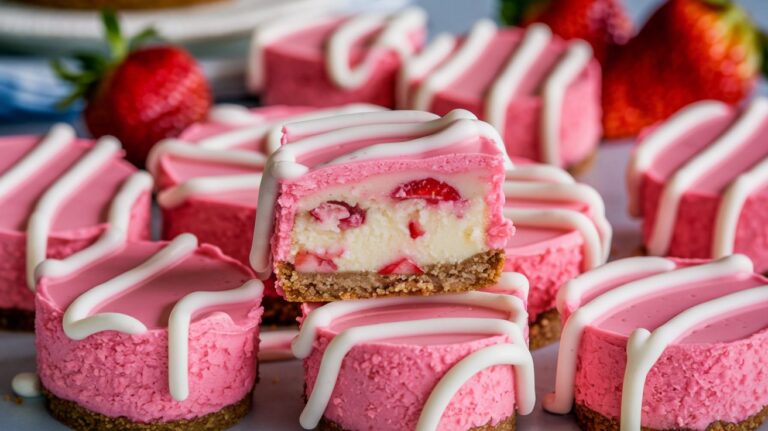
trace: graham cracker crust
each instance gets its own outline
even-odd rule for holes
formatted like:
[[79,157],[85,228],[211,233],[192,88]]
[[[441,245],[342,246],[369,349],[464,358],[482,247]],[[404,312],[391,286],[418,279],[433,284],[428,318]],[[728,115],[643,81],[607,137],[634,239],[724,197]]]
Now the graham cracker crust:
[[18,309],[19,308],[0,308],[0,330],[19,331],[30,332],[34,331],[35,317],[34,311]]
[[288,302],[279,297],[269,297],[265,296],[262,300],[262,304],[264,311],[262,318],[262,325],[271,326],[282,326],[295,325],[300,314],[300,303]]
[[[495,425],[488,424],[478,427],[474,427],[467,430],[468,431],[516,431],[516,416],[512,415]],[[347,431],[338,424],[323,417],[318,425],[317,430],[322,431]]]
[[584,159],[570,166],[568,166],[566,170],[573,176],[578,176],[584,174],[590,170],[595,163],[597,156],[598,152],[596,148],[591,154]]
[[[608,418],[582,405],[575,404],[575,411],[577,422],[582,430],[593,431],[618,431],[620,427],[617,419],[613,418]],[[768,418],[768,406],[764,406],[762,410],[755,414],[738,423],[734,423],[719,421],[710,424],[705,431],[753,431],[758,429]],[[662,431],[642,426],[641,431]],[[662,430],[665,431],[687,431],[683,429]]]
[[120,430],[125,431],[209,431],[224,430],[231,427],[237,423],[250,411],[252,403],[252,394],[250,391],[243,399],[216,412],[191,419],[185,419],[169,422],[159,422],[145,423],[135,422],[123,417],[110,417],[89,410],[72,401],[62,399],[57,397],[43,387],[42,392],[46,399],[46,406],[50,414],[56,419],[65,425],[75,430],[82,431]]
[[560,337],[561,329],[561,322],[559,312],[553,308],[538,315],[536,319],[529,327],[529,349],[533,350],[541,348],[558,341]]
[[461,292],[477,290],[497,282],[503,270],[505,254],[503,250],[492,250],[477,254],[456,264],[440,264],[425,266],[423,274],[400,274],[382,275],[372,272],[310,273],[299,273],[291,263],[281,261],[276,264],[276,276],[281,283],[287,302],[319,302],[392,296],[423,296],[442,293]]

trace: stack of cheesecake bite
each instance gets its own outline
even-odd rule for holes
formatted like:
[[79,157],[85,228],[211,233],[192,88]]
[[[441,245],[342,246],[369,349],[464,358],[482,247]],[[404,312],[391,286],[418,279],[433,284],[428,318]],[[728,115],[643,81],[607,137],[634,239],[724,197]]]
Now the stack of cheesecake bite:
[[533,362],[527,344],[527,313],[528,281],[519,273],[504,273],[505,248],[515,229],[504,214],[506,172],[513,167],[497,131],[467,111],[455,110],[442,117],[421,111],[386,111],[357,113],[285,124],[281,146],[268,159],[262,176],[250,263],[263,280],[274,274],[277,291],[288,301],[303,303],[300,332],[292,346],[295,356],[304,359],[307,404],[300,418],[302,427],[325,429],[510,429],[517,413],[529,414],[534,404]]

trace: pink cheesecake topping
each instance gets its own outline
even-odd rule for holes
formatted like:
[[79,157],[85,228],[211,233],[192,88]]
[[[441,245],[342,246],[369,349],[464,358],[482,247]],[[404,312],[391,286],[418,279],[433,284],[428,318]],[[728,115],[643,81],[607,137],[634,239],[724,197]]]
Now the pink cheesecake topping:
[[[566,42],[554,36],[545,25],[534,25],[525,30],[509,28],[498,30],[491,20],[482,20],[475,24],[467,36],[459,37],[446,34],[439,35],[419,54],[408,61],[403,69],[398,82],[398,103],[399,107],[442,113],[448,109],[467,108],[495,127],[504,137],[511,154],[531,156],[518,145],[513,129],[528,128],[530,123],[538,118],[539,126],[531,129],[539,131],[537,159],[547,163],[562,166],[572,155],[560,153],[582,150],[563,145],[562,137],[567,119],[562,118],[568,90],[573,83],[595,75],[599,81],[599,68],[593,59],[590,46],[582,41]],[[529,112],[528,107],[540,103],[540,112]],[[595,145],[599,136],[594,136],[587,145]],[[509,124],[510,118],[514,118],[515,126]],[[509,117],[510,110],[515,112]]]
[[760,272],[768,268],[768,250],[765,246],[767,238],[764,229],[760,228],[766,221],[764,208],[768,201],[768,147],[765,136],[768,131],[768,100],[759,97],[741,111],[716,101],[700,102],[685,108],[667,121],[646,133],[633,156],[628,173],[628,187],[630,195],[630,213],[644,217],[644,241],[649,254],[702,258],[719,258],[736,252],[749,255]]
[[[765,378],[758,369],[765,368],[764,356],[751,358],[768,340],[768,280],[754,273],[752,262],[742,254],[710,262],[678,261],[655,257],[630,258],[610,263],[574,279],[561,289],[558,299],[558,308],[566,320],[561,341],[555,393],[545,398],[544,405],[547,410],[558,413],[570,412],[575,393],[579,401],[607,416],[619,418],[624,429],[639,429],[641,425],[657,429],[681,428],[702,429],[717,421],[740,422],[762,409],[768,402]],[[613,392],[596,389],[612,385],[622,386],[620,397],[615,397]],[[604,342],[620,346],[616,349],[608,348]],[[670,373],[678,376],[677,381],[669,381]],[[726,403],[717,393],[729,395]],[[750,375],[750,382],[742,380],[741,375]],[[731,357],[742,359],[734,362]]]
[[[297,257],[312,256],[311,265],[339,271],[370,271],[384,273],[400,273],[410,268],[413,274],[425,265],[446,262],[455,263],[486,250],[503,248],[511,232],[511,223],[502,216],[504,170],[511,165],[499,136],[492,128],[465,111],[455,111],[444,117],[417,111],[393,111],[336,116],[329,119],[292,123],[284,128],[284,144],[268,160],[260,192],[251,262],[261,275],[270,274],[270,243],[259,238],[268,238],[277,219],[271,248],[275,260],[296,263]],[[379,241],[376,253],[370,250],[370,237]]]
[[391,16],[371,13],[345,17],[329,16],[292,16],[267,22],[255,30],[252,41],[247,83],[251,91],[257,92],[262,90],[269,69],[265,63],[265,51],[277,43],[295,56],[312,58],[318,55],[324,63],[329,80],[339,88],[351,90],[361,87],[369,81],[382,57],[396,55],[400,62],[410,57],[420,45],[425,33],[426,13],[418,8],[409,8]]
[[[195,236],[184,234],[169,243],[144,242],[123,244],[120,250],[100,256],[97,264],[81,269],[67,278],[42,277],[37,296],[40,317],[37,323],[39,357],[38,369],[43,385],[60,397],[73,400],[90,409],[111,416],[126,416],[137,421],[172,420],[201,416],[238,401],[251,389],[255,376],[256,335],[261,314],[260,303],[263,287],[260,281],[251,279],[251,271],[207,244],[199,248]],[[151,367],[134,376],[130,375],[134,362]],[[73,370],[71,362],[91,358],[89,365]],[[226,369],[233,373],[225,378],[219,375]],[[210,367],[208,374],[199,372],[204,367]],[[219,397],[215,403],[209,399],[213,394]],[[234,361],[223,368],[221,361]],[[166,363],[164,368],[156,368],[162,360]],[[90,381],[101,381],[101,386],[92,385]]]
[[[294,355],[305,360],[308,401],[299,421],[304,428],[314,428],[323,416],[349,429],[367,429],[374,424],[379,429],[434,429],[459,430],[498,422],[515,414],[515,405],[519,414],[528,414],[533,407],[535,394],[533,384],[532,361],[525,337],[527,322],[523,299],[527,294],[527,282],[521,274],[506,273],[496,286],[486,291],[424,297],[342,301],[323,305],[307,304],[299,335],[293,342]],[[514,365],[514,375],[510,368],[497,365]],[[430,365],[414,367],[415,362]]]
[[[516,225],[515,235],[508,239],[505,250],[507,258],[505,270],[523,273],[531,282],[532,287],[529,302],[529,315],[533,321],[540,313],[554,308],[557,292],[562,284],[577,275],[605,263],[610,251],[612,229],[606,218],[603,200],[595,190],[584,184],[579,184],[565,170],[549,165],[535,164],[523,159],[514,159],[515,168],[507,172],[504,188],[506,198],[504,215]],[[574,261],[567,259],[575,251],[578,256]],[[549,264],[550,254],[555,263]]]
[[153,147],[147,161],[147,167],[157,179],[161,190],[158,196],[158,202],[162,208],[173,209],[192,199],[203,200],[242,207],[252,210],[257,206],[252,193],[257,192],[267,156],[281,146],[282,127],[289,122],[310,120],[352,113],[378,111],[384,109],[373,105],[352,104],[335,108],[319,109],[304,107],[272,106],[264,108],[249,109],[236,105],[220,105],[213,108],[206,122],[195,124],[183,132],[178,138],[162,142]]
[[[7,286],[0,286],[3,292],[0,307],[32,308],[32,295],[23,288],[24,283],[32,290],[42,271],[61,276],[91,263],[99,253],[117,248],[122,241],[128,238],[142,238],[148,235],[149,200],[152,184],[151,178],[123,161],[119,143],[112,138],[102,138],[96,143],[76,139],[74,130],[68,125],[58,124],[44,137],[27,136],[3,138],[0,142],[3,152],[0,169],[0,235],[5,241],[2,258],[6,263],[2,278],[12,282]],[[39,263],[48,257],[60,259],[35,273]]]

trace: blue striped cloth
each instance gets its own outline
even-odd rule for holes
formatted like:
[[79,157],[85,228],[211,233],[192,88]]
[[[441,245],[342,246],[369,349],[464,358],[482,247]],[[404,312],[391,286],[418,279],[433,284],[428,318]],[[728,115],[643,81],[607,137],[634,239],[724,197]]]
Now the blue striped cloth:
[[55,107],[57,102],[70,93],[69,85],[59,80],[51,70],[46,59],[31,57],[3,57],[0,63],[0,121],[6,121],[23,118],[65,119],[71,117],[81,109],[81,104],[77,103],[66,110],[60,110]]

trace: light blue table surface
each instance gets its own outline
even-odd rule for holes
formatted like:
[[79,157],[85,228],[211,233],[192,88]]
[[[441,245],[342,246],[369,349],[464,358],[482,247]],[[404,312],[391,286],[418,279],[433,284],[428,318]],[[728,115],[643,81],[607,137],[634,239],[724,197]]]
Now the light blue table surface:
[[[302,407],[301,392],[303,384],[301,366],[298,361],[261,364],[261,381],[256,387],[254,399],[255,407],[253,412],[232,430],[299,430],[297,419]],[[626,197],[623,184],[624,172],[630,148],[630,141],[602,145],[594,167],[579,179],[597,188],[605,200],[608,217],[614,228],[615,257],[627,256],[639,242],[639,225],[626,215]],[[487,0],[422,0],[417,2],[430,12],[432,31],[462,31],[467,29],[476,18],[494,15],[495,11],[494,2]],[[11,393],[10,380],[17,372],[34,370],[34,340],[31,334],[0,333],[0,395]],[[21,406],[0,398],[0,431],[62,430],[66,429],[48,416],[40,399],[25,400]],[[518,429],[538,431],[569,431],[578,429],[571,417],[556,416],[543,413],[539,403],[533,415],[519,419]],[[537,377],[536,386],[538,397],[552,389],[557,345],[534,352]],[[13,119],[0,123],[0,135],[43,132],[50,126],[50,122]],[[763,28],[768,28],[768,0],[740,0]],[[625,0],[634,18],[640,21],[658,4],[658,0]],[[768,94],[763,83],[758,93]],[[3,57],[0,51],[0,68],[3,64]],[[768,431],[768,426],[763,426],[759,431]]]

